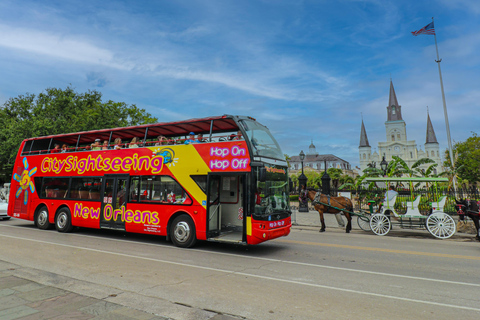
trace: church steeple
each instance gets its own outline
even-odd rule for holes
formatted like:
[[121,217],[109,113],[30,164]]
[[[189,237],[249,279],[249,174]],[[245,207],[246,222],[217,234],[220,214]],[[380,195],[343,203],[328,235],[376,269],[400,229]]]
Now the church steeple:
[[396,121],[401,120],[403,121],[401,113],[401,107],[398,103],[393,85],[393,83],[391,79],[390,82],[389,104],[387,107],[387,111],[388,115],[387,121]]
[[429,116],[429,114],[427,111],[427,123],[426,140],[426,144],[433,143],[439,144],[438,143],[433,126],[431,122],[431,120]]
[[368,139],[365,128],[364,123],[362,118],[361,132],[360,141],[359,147],[370,147]]

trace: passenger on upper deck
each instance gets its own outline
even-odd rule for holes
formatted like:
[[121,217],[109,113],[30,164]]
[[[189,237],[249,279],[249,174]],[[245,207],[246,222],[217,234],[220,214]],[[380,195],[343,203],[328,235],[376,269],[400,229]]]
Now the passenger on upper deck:
[[191,144],[196,143],[199,141],[195,139],[195,134],[194,132],[190,132],[189,134],[189,138],[183,143],[187,144]]
[[122,142],[121,138],[116,138],[114,141],[114,145],[113,149],[117,150],[122,149]]
[[158,146],[165,145],[169,142],[167,142],[167,138],[165,136],[161,135],[160,134],[157,138],[157,143],[156,141],[155,146]]
[[138,148],[138,146],[137,141],[138,143],[137,137],[134,137],[129,145],[129,148]]
[[203,134],[201,133],[200,132],[197,136],[197,139],[199,143],[207,142],[207,140],[203,138]]
[[68,147],[67,144],[63,144],[61,149],[61,153],[63,153],[67,152]]
[[105,139],[102,146],[102,150],[108,150],[109,148],[108,141],[106,140]]
[[95,142],[92,144],[91,145],[92,150],[101,150],[102,148],[101,143],[100,145],[101,139],[95,139]]
[[242,138],[242,134],[240,130],[239,130],[235,136],[235,134],[231,134],[228,139],[229,140],[241,140]]
[[56,143],[54,145],[54,149],[51,150],[50,153],[58,153],[62,150],[60,150],[60,145]]

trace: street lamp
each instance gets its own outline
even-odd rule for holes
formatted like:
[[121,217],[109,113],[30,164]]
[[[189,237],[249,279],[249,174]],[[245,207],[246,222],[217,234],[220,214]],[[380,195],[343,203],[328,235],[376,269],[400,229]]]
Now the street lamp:
[[[299,194],[301,191],[302,186],[304,186],[306,190],[307,184],[307,178],[304,173],[303,160],[304,162],[305,156],[303,150],[302,150],[299,155],[302,167],[302,172],[298,179],[299,183]],[[299,212],[308,212],[308,201],[307,201],[304,203],[303,201],[299,201]]]
[[380,164],[381,169],[383,170],[384,176],[386,176],[387,166],[388,168],[388,163],[385,159],[385,157],[384,155]]

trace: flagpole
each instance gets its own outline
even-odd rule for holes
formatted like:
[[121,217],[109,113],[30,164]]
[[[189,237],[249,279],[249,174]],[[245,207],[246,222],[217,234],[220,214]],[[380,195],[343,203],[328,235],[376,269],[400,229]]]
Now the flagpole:
[[[436,30],[434,33],[435,44],[436,48],[437,60],[434,60],[437,62],[438,66],[440,81],[441,91],[442,95],[443,105],[445,121],[447,136],[448,145],[449,149],[449,154],[452,167],[453,178],[452,178],[454,189],[455,195],[456,193],[456,182],[455,175],[453,171],[455,165],[453,159],[453,152],[451,140],[448,116],[445,97],[442,77],[441,68],[440,64],[441,60],[439,57],[438,47],[437,43],[436,34]],[[434,19],[432,16],[432,21],[433,23]]]

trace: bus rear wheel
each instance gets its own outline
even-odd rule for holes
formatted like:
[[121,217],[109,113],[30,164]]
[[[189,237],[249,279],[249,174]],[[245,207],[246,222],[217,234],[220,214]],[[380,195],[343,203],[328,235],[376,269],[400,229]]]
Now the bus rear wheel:
[[190,216],[186,215],[187,214],[182,214],[174,219],[173,223],[171,224],[170,233],[171,238],[174,245],[180,247],[186,248],[191,247],[196,243],[196,232],[194,223]]
[[36,214],[35,218],[35,222],[36,226],[40,229],[45,230],[49,229],[51,226],[51,224],[49,222],[48,211],[47,207],[44,206],[40,208]]
[[56,214],[55,221],[55,227],[58,232],[60,232],[67,233],[72,231],[73,227],[71,221],[71,217],[70,210],[67,208],[63,208]]

